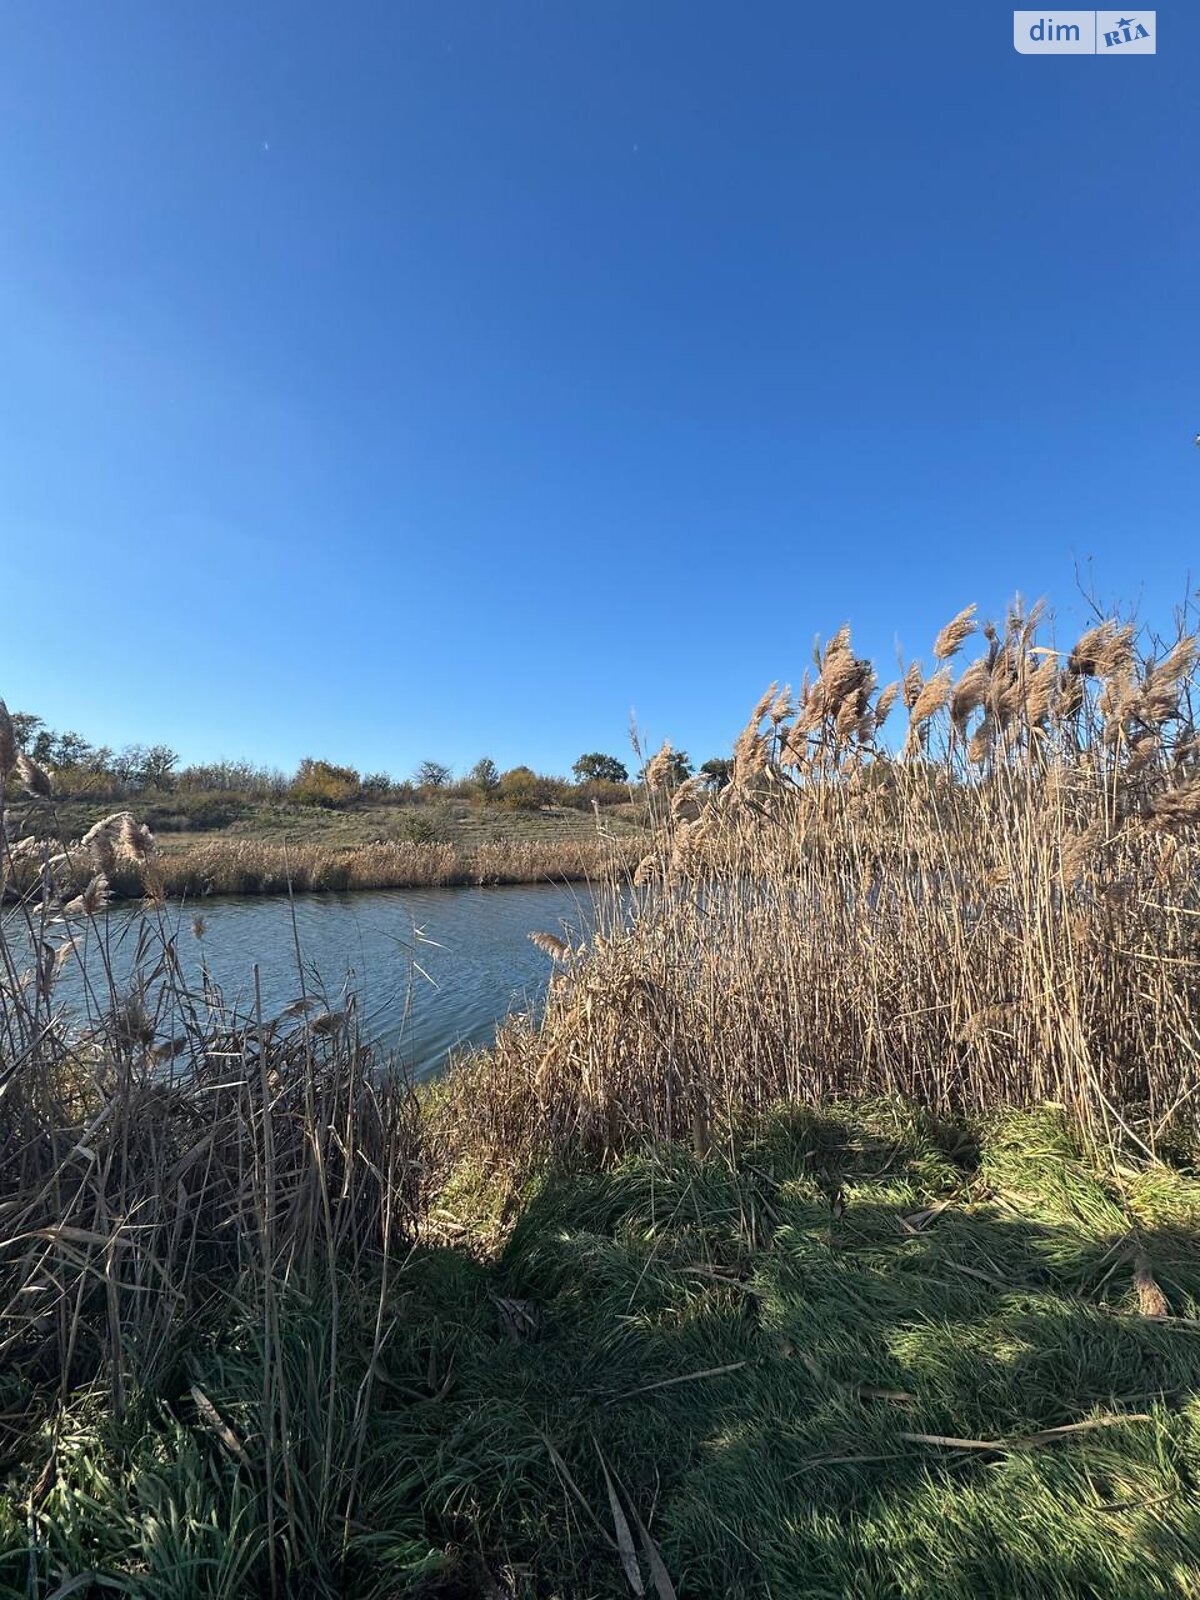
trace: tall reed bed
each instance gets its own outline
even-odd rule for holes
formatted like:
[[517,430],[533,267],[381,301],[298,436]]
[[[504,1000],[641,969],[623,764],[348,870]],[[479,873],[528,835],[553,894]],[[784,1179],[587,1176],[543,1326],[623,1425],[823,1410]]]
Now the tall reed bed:
[[[347,847],[280,844],[247,839],[211,839],[166,847],[156,861],[163,894],[193,898],[214,894],[271,894],[580,881],[604,878],[617,863],[632,861],[630,844],[599,834],[575,839],[484,842],[467,848],[444,842],[393,841]],[[126,863],[118,863],[110,879],[110,892],[122,898],[141,896],[141,876]]]
[[[542,1018],[510,1021],[492,1051],[451,1086],[454,1137],[503,1161],[531,1162],[551,1151],[617,1152],[645,1136],[692,1139],[701,1150],[738,1114],[784,1100],[819,1102],[862,1093],[897,1093],[942,1112],[1056,1101],[1092,1136],[1130,1136],[1151,1150],[1192,1122],[1200,1079],[1200,748],[1192,721],[1197,639],[1182,626],[1165,642],[1106,619],[1065,650],[1047,641],[1043,613],[1014,607],[1001,626],[978,629],[970,607],[939,633],[928,668],[916,663],[884,688],[843,627],[817,655],[797,694],[770,686],[736,743],[732,782],[713,797],[691,782],[671,787],[669,747],[648,762],[655,840],[633,876],[636,915],[618,909],[587,951],[555,951],[561,965]],[[983,647],[964,667],[956,662],[973,636]]]
[[[8,717],[0,701],[0,781],[13,775],[24,791],[0,822],[0,885],[11,893],[0,927],[0,1460],[30,1462],[23,1581],[30,1593],[50,1592],[67,1574],[42,1565],[48,1531],[77,1514],[101,1528],[105,1474],[118,1472],[121,1445],[99,1463],[80,1500],[60,1492],[73,1473],[69,1403],[90,1395],[105,1426],[138,1428],[167,1401],[206,1429],[248,1469],[229,1492],[254,1502],[221,1511],[242,1526],[211,1529],[215,1563],[246,1560],[277,1593],[284,1573],[333,1570],[352,1542],[393,1262],[411,1239],[420,1202],[422,1166],[416,1107],[408,1088],[360,1039],[353,1004],[331,1011],[297,968],[298,1001],[276,1015],[233,1013],[210,986],[193,993],[176,957],[171,921],[159,913],[166,888],[148,831],[127,813],[105,819],[78,845],[46,845],[34,814],[51,804],[45,774],[14,749]],[[235,1335],[254,1349],[256,1401],[236,1434],[209,1395],[189,1379],[188,1350]],[[204,1531],[187,1524],[187,1472],[171,1511],[178,1540],[169,1592],[217,1592]],[[110,955],[109,880],[118,873],[138,878],[147,901],[142,916],[123,936],[137,941],[134,978],[119,982]],[[75,961],[86,975],[87,1019],[68,1022],[55,997],[58,978]],[[337,1357],[347,1289],[360,1281],[376,1304],[356,1307],[357,1367]],[[296,1309],[318,1305],[322,1359],[296,1345]],[[171,1541],[135,1516],[127,1541]]]

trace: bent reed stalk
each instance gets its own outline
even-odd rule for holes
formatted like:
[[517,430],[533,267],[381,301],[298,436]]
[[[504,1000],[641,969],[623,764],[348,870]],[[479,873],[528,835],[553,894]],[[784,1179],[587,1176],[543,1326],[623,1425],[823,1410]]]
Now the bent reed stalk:
[[[543,1015],[509,1020],[492,1051],[451,1079],[447,1124],[457,1145],[521,1168],[573,1150],[604,1159],[645,1138],[693,1140],[699,1150],[741,1114],[784,1100],[816,1103],[882,1091],[946,1113],[1055,1101],[1094,1139],[1131,1136],[1151,1152],[1195,1117],[1200,1052],[1200,746],[1193,723],[1197,641],[1181,624],[1173,640],[1140,643],[1132,625],[1103,620],[1067,651],[1040,642],[1045,616],[1016,605],[1000,628],[984,625],[982,653],[955,676],[950,662],[976,629],[971,606],[940,632],[931,672],[917,664],[880,691],[872,663],[855,656],[846,627],[819,653],[797,696],[770,686],[735,745],[732,782],[710,797],[692,779],[674,788],[651,760],[654,843],[632,876],[636,915],[615,908],[608,925],[554,977]],[[907,718],[895,752],[880,737],[890,712],[902,704]]]

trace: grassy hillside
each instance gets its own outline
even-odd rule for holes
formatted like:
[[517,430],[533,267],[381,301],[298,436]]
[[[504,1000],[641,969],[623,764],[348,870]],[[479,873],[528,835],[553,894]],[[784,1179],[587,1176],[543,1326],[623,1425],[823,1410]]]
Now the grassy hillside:
[[[137,802],[138,814],[156,835],[154,882],[167,895],[244,894],[317,891],[598,879],[615,864],[629,867],[637,860],[645,834],[645,810],[632,804],[606,807],[598,820],[593,812],[555,805],[524,811],[478,801],[452,800],[333,809],[243,800],[233,795],[161,795]],[[42,823],[57,838],[77,840],[112,811],[112,805],[73,800],[48,808]],[[107,872],[110,891],[117,896],[139,896],[145,887],[143,875],[128,862]],[[81,888],[93,869],[85,851],[80,857],[76,888]]]
[[[350,847],[385,841],[457,843],[467,847],[486,842],[561,840],[594,834],[597,821],[592,809],[552,806],[523,811],[477,800],[412,801],[403,805],[373,805],[365,803],[342,809],[248,800],[235,795],[151,794],[127,802],[155,833],[164,852],[183,849],[200,837]],[[75,798],[55,804],[63,832],[77,836],[116,807],[112,801]],[[644,821],[644,808],[630,804],[604,807],[603,827],[617,834],[635,833]]]

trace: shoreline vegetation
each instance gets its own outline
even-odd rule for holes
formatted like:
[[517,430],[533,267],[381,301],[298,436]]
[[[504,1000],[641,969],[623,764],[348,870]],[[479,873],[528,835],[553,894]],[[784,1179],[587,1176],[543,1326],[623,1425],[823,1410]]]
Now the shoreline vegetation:
[[[152,889],[170,898],[198,899],[212,895],[267,895],[414,888],[602,881],[615,871],[632,870],[646,845],[648,818],[634,803],[616,804],[597,814],[555,805],[519,813],[471,800],[407,803],[402,807],[370,806],[335,812],[276,805],[243,805],[233,820],[221,811],[222,826],[204,831],[179,830],[180,813],[163,812],[163,804],[180,805],[177,795],[147,811],[155,822],[169,824],[157,832],[137,814],[153,841]],[[29,830],[0,890],[8,902],[26,891],[48,862],[81,893],[96,872],[95,852],[81,842],[99,830],[119,838],[123,819],[136,814],[73,798],[62,802],[47,776],[47,790],[30,808],[24,824]],[[146,893],[145,866],[118,848],[107,861],[105,876],[110,899],[137,900]]]
[[[74,862],[77,893],[91,876],[89,852],[71,846],[111,819],[133,814],[155,836],[155,882],[169,896],[346,892],[358,890],[592,881],[630,862],[634,839],[645,838],[649,820],[645,789],[617,759],[596,752],[579,757],[570,779],[536,773],[524,766],[501,772],[485,757],[457,781],[444,764],[426,760],[408,781],[306,758],[291,776],[243,761],[180,768],[170,748],[132,746],[120,752],[95,747],[74,731],[56,732],[28,713],[9,716],[14,754],[40,774],[38,802],[23,819],[30,839],[41,843],[43,860],[66,851]],[[134,899],[144,892],[138,867],[118,856],[106,874],[111,898]],[[6,804],[23,798],[15,764],[5,782]],[[10,875],[7,898],[23,887],[20,874]],[[692,772],[686,757],[675,757],[680,777]],[[725,764],[714,762],[705,780],[713,782]],[[32,844],[26,873],[38,869]]]
[[[1165,638],[1112,618],[1060,649],[1039,609],[1015,608],[995,627],[962,611],[896,683],[884,687],[839,629],[795,693],[772,685],[737,741],[721,788],[684,779],[667,746],[644,763],[648,823],[625,902],[578,948],[538,935],[556,970],[540,1016],[508,1019],[493,1046],[416,1093],[361,1037],[354,1002],[332,1012],[304,990],[280,1013],[239,1015],[185,986],[164,905],[166,852],[134,814],[111,817],[51,849],[49,781],[0,721],[0,768],[26,791],[5,818],[0,871],[21,889],[0,930],[0,1596],[94,1594],[540,1600],[551,1595],[761,1600],[804,1594],[906,1600],[1194,1596],[1200,1511],[1200,751],[1193,720],[1198,645],[1185,616]],[[55,1003],[55,979],[84,946],[106,950],[111,873],[141,877],[138,973],[93,977],[86,1027],[67,1033]]]
[[[167,897],[196,899],[212,895],[264,895],[437,887],[508,885],[600,881],[624,862],[637,863],[628,841],[593,836],[564,839],[495,840],[468,846],[437,842],[391,841],[349,846],[293,845],[253,839],[206,839],[173,844],[159,853],[156,864],[162,891]],[[108,882],[114,896],[132,899],[144,894],[143,878],[135,869],[118,867]],[[75,880],[83,888],[82,873]]]
[[[527,816],[516,829],[503,817],[477,819],[476,808],[461,806],[446,837],[389,837],[371,829],[372,817],[314,818],[293,837],[294,817],[276,813],[253,818],[240,832],[153,835],[153,869],[116,849],[104,874],[109,899],[140,900],[150,887],[154,894],[194,900],[213,895],[271,895],[416,888],[602,881],[616,871],[630,871],[640,858],[648,834],[635,823],[611,818],[599,821],[580,815],[565,823],[561,815]],[[81,842],[99,828],[119,837],[123,820],[134,812],[70,806],[61,818],[50,793],[37,805],[32,827],[4,877],[0,899],[10,902],[21,896],[48,865],[80,894],[95,875],[94,852]],[[78,831],[76,838],[62,832],[63,821]]]

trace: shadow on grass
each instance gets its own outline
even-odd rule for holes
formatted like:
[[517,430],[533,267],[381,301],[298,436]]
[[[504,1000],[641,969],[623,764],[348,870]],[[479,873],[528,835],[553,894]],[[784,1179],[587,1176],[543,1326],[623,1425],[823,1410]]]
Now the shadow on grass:
[[[730,1163],[697,1164],[678,1151],[632,1160],[616,1173],[551,1181],[527,1207],[494,1274],[478,1276],[474,1317],[450,1337],[455,1385],[440,1404],[454,1425],[429,1464],[424,1501],[446,1539],[481,1543],[500,1593],[620,1595],[631,1591],[603,1531],[613,1531],[601,1456],[652,1535],[681,1596],[1114,1596],[1192,1594],[1200,1533],[1200,1328],[1188,1327],[1200,1290],[1196,1187],[1180,1177],[1124,1195],[1098,1180],[1050,1123],[1028,1118],[997,1132],[994,1154],[949,1128],[881,1113],[856,1119],[794,1116],[773,1122]],[[447,1305],[459,1302],[462,1266],[430,1255],[415,1270],[431,1306],[451,1279]],[[1138,1315],[1134,1273],[1140,1268],[1168,1298],[1172,1321]],[[515,1332],[490,1295],[517,1300],[535,1324]],[[1025,1445],[1050,1429],[1075,1430]]]
[[[373,1361],[377,1284],[341,1281],[336,1338],[327,1301],[311,1293],[281,1300],[276,1378],[287,1391],[290,1432],[287,1487],[274,1489],[274,1524],[301,1531],[277,1542],[278,1594],[463,1600],[580,1600],[633,1593],[617,1553],[607,1471],[631,1529],[645,1593],[658,1593],[639,1521],[682,1599],[1086,1597],[1197,1595],[1200,1498],[1200,1283],[1200,1182],[1162,1168],[1101,1179],[1049,1117],[1009,1117],[976,1137],[894,1107],[868,1107],[835,1115],[782,1114],[746,1132],[733,1153],[700,1162],[676,1148],[644,1154],[609,1172],[558,1176],[528,1198],[500,1258],[485,1263],[464,1249],[424,1248],[407,1263],[390,1292],[383,1353]],[[45,1523],[58,1543],[46,1571],[125,1574],[143,1596],[270,1592],[263,1449],[261,1321],[228,1320],[188,1348],[172,1391],[159,1390],[120,1438],[105,1432],[60,1471]],[[195,1382],[244,1444],[236,1460],[195,1412]],[[0,1570],[24,1594],[26,1560]]]

